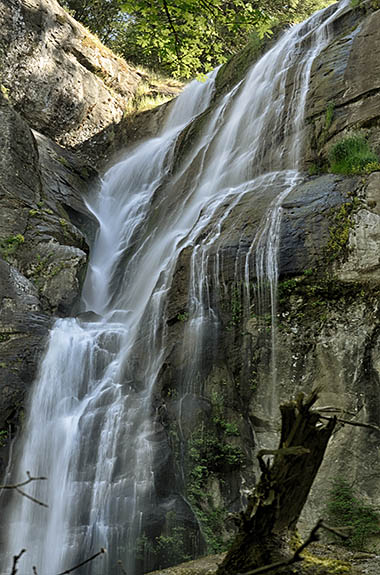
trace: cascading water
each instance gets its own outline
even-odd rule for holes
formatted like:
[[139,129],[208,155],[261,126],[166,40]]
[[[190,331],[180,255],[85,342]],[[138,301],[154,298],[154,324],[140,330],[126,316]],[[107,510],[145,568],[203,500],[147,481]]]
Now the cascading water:
[[[167,452],[168,444],[154,414],[155,387],[166,356],[166,306],[177,261],[184,249],[192,249],[188,315],[183,343],[192,357],[191,368],[182,376],[180,407],[185,396],[202,393],[203,347],[207,337],[217,341],[218,319],[217,307],[221,268],[218,252],[223,223],[242,199],[265,193],[268,205],[260,231],[245,252],[242,277],[248,284],[252,275],[252,260],[256,262],[259,300],[266,298],[265,282],[269,282],[272,314],[274,318],[281,202],[300,179],[299,164],[304,109],[312,62],[329,41],[329,26],[345,6],[313,16],[307,23],[292,28],[252,69],[245,80],[220,99],[213,109],[208,108],[213,94],[215,73],[204,84],[193,82],[177,100],[161,135],[140,145],[106,174],[100,196],[89,203],[100,224],[83,293],[83,308],[95,312],[94,321],[67,319],[56,321],[33,393],[14,477],[23,477],[26,470],[49,477],[47,484],[35,485],[32,495],[49,503],[48,511],[15,494],[8,512],[7,548],[1,568],[8,569],[11,555],[25,547],[24,570],[35,564],[40,575],[54,575],[104,547],[109,550],[106,559],[82,568],[80,573],[117,573],[117,560],[121,560],[129,575],[140,570],[137,549],[146,532],[155,537],[162,531],[165,512],[192,513],[178,491]],[[192,147],[178,154],[179,136],[204,111],[203,128]],[[167,473],[166,487],[157,488],[159,473]],[[274,388],[270,390],[270,409],[275,407]],[[289,70],[293,70],[293,86],[289,89]]]

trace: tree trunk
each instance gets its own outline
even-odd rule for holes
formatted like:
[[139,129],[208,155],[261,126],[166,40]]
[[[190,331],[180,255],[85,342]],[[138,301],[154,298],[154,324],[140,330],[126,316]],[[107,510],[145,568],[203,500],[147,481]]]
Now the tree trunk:
[[[281,438],[278,450],[272,452],[264,450],[258,454],[262,475],[255,491],[250,495],[247,508],[242,515],[242,522],[237,535],[223,562],[217,571],[217,575],[233,575],[279,561],[289,559],[292,555],[290,544],[298,520],[317,472],[321,463],[330,437],[335,425],[335,418],[323,425],[317,412],[311,409],[317,398],[317,393],[313,392],[306,400],[302,393],[297,400],[281,406],[282,424]],[[274,455],[272,464],[268,465],[262,458],[266,455]]]

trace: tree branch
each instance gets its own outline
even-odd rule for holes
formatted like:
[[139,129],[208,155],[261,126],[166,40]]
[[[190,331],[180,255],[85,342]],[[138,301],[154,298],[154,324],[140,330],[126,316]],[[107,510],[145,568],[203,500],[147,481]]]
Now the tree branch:
[[175,42],[175,49],[178,60],[181,60],[181,56],[179,52],[179,46],[180,44],[176,29],[175,28],[173,21],[171,17],[167,3],[167,0],[163,0],[163,4],[169,25],[173,33]]
[[19,554],[14,556],[13,559],[13,563],[12,568],[11,575],[16,575],[17,571],[17,564],[22,555],[26,552],[26,549],[22,549]]
[[65,571],[59,573],[58,575],[67,575],[73,571],[86,564],[93,560],[100,555],[106,553],[106,550],[103,548],[101,548],[100,551],[95,554],[87,559]]
[[[375,431],[380,432],[380,427],[377,426],[373,424],[363,423],[359,422],[355,422],[351,420],[348,420],[340,418],[336,418],[336,421],[344,424],[348,424],[353,426],[367,428]],[[329,420],[331,421],[332,419],[331,417],[319,415],[320,419]]]
[[14,484],[10,484],[0,485],[0,490],[5,489],[12,489],[16,491],[23,496],[29,499],[35,503],[39,505],[47,508],[48,505],[21,490],[20,487],[23,487],[34,481],[47,480],[47,477],[32,477],[29,471],[26,472],[27,480],[19,483]]

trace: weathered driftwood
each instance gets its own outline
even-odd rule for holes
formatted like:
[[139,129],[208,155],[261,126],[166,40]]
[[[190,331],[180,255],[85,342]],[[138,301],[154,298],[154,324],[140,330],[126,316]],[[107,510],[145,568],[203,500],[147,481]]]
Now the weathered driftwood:
[[223,562],[217,571],[217,575],[230,575],[247,571],[279,561],[283,561],[292,557],[291,542],[298,520],[317,472],[323,459],[328,442],[335,425],[335,418],[331,418],[326,425],[322,423],[318,412],[311,409],[317,398],[317,392],[313,392],[307,399],[302,393],[296,400],[281,406],[282,424],[281,438],[278,450],[273,451],[273,462],[269,465],[262,458],[270,453],[266,450],[258,454],[262,474],[256,489],[250,497],[237,535]]

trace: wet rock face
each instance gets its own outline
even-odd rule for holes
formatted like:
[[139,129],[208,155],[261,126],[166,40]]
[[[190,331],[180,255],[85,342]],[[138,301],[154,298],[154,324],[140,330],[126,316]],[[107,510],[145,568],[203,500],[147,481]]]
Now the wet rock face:
[[[308,126],[307,138],[312,147],[305,154],[306,165],[324,160],[330,145],[339,139],[346,131],[362,129],[366,130],[370,143],[376,151],[380,152],[379,115],[379,107],[378,103],[380,90],[379,75],[379,65],[380,45],[379,38],[380,14],[377,4],[366,1],[354,10],[350,5],[336,24],[335,39],[330,45],[316,60],[313,66],[306,119]],[[329,108],[331,117],[327,118]]]
[[[279,250],[279,278],[275,329],[272,324],[269,305],[264,312],[257,309],[255,265],[250,267],[251,299],[248,308],[244,285],[246,257],[271,197],[257,189],[252,203],[245,199],[231,211],[222,228],[207,267],[211,302],[217,317],[217,328],[211,329],[201,344],[201,357],[195,358],[192,348],[185,348],[188,303],[184,294],[189,288],[190,253],[183,252],[177,266],[168,307],[168,355],[162,377],[162,395],[173,449],[185,480],[185,490],[198,514],[212,550],[217,551],[231,529],[224,515],[219,515],[219,532],[211,520],[224,510],[234,512],[243,504],[246,489],[253,486],[258,475],[255,453],[259,448],[274,446],[278,440],[280,418],[276,407],[299,392],[321,386],[319,405],[341,410],[342,417],[380,426],[379,391],[380,380],[379,327],[380,262],[379,257],[380,225],[379,215],[380,181],[378,172],[352,177],[323,173],[307,178],[294,188],[283,203]],[[306,168],[315,162],[326,171],[328,147],[352,129],[365,131],[374,150],[380,151],[378,66],[380,45],[379,9],[367,1],[358,10],[349,6],[336,25],[334,40],[314,63],[306,113],[307,125],[304,135],[304,159]],[[322,513],[333,478],[346,477],[371,501],[379,505],[379,471],[378,436],[375,431],[340,425],[332,439],[300,524],[305,533]],[[193,388],[180,400],[185,373],[192,373]],[[186,138],[197,138],[196,125],[189,128],[180,145],[180,153],[186,153]],[[220,468],[209,463],[207,472],[201,469],[205,462],[219,460]],[[326,112],[330,103],[333,117],[326,123]],[[227,449],[236,456],[229,468]],[[218,263],[219,281],[215,280],[215,259]]]
[[[95,171],[77,162],[73,156],[38,133],[32,132],[21,116],[13,110],[5,96],[0,95],[0,121],[2,128],[0,139],[0,321],[0,429],[7,433],[13,433],[23,406],[25,393],[33,381],[53,316],[68,315],[79,300],[81,285],[85,272],[88,250],[88,241],[78,225],[91,237],[95,233],[96,223],[84,204],[84,193],[90,189],[90,179],[96,187]],[[0,453],[3,465],[5,455]]]

